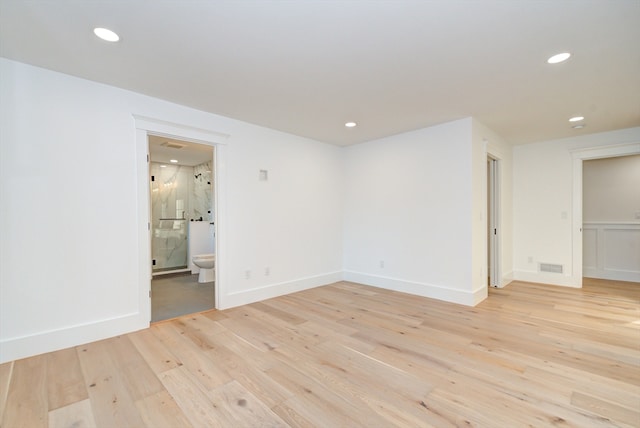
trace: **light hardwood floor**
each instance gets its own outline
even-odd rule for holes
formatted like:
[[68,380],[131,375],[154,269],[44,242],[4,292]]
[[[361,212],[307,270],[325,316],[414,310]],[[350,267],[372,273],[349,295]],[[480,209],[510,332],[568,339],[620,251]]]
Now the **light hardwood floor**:
[[587,427],[640,427],[640,284],[585,279],[584,289],[576,289],[515,282],[503,289],[491,289],[489,298],[474,308],[343,282],[224,311],[211,311],[159,323],[143,331],[0,365],[0,418],[3,427],[246,427],[269,426],[324,427],[418,427],[477,426],[481,427],[562,426]]

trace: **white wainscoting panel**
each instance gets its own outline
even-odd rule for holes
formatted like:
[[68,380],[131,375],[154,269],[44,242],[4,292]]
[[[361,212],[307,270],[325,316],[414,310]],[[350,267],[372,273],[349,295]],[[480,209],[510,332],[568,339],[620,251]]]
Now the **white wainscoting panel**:
[[583,224],[583,276],[594,278],[640,282],[640,223],[618,223],[591,222]]

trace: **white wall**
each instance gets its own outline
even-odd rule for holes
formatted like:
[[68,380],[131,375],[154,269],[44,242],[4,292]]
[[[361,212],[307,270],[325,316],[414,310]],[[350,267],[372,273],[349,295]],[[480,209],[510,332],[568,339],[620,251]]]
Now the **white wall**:
[[[342,195],[343,165],[340,148],[257,127],[250,128],[245,125],[242,134],[242,143],[230,144],[228,164],[228,179],[232,186],[228,190],[228,223],[230,232],[228,237],[229,271],[232,287],[226,299],[226,307],[235,306],[299,290],[304,284],[315,285],[331,283],[342,279],[342,226],[343,200]],[[259,181],[259,170],[268,170],[268,181]],[[246,270],[251,270],[251,279],[245,280]],[[266,266],[271,271],[269,276],[264,275]],[[232,132],[232,136],[239,134],[239,130]]]
[[362,283],[465,304],[474,304],[483,298],[483,290],[473,289],[471,238],[472,226],[471,119],[461,120],[345,148],[345,199],[344,254],[345,278]]
[[630,155],[617,157],[588,160],[583,162],[583,222],[634,222],[640,220],[640,155]]
[[[228,307],[340,279],[342,267],[342,165],[340,148],[187,108],[119,89],[0,58],[0,244],[0,361],[7,361],[143,328],[149,324],[142,306],[148,303],[140,299],[140,246],[138,209],[139,205],[138,182],[135,121],[132,113],[231,135],[226,142],[226,200],[220,202],[226,205],[226,283],[221,298]],[[258,170],[269,169],[269,182],[258,182]],[[245,270],[252,270],[251,279],[245,279]],[[271,276],[264,276],[264,268],[270,267]]]
[[[572,150],[602,147],[614,147],[620,144],[640,142],[640,127],[595,134],[518,146],[513,147],[513,198],[514,244],[513,251],[514,279],[570,286],[580,286],[582,265],[574,261],[573,223],[581,227],[582,219],[576,217],[573,208],[574,176],[574,162]],[[538,265],[540,262],[564,265],[564,274],[559,274],[539,272]]]

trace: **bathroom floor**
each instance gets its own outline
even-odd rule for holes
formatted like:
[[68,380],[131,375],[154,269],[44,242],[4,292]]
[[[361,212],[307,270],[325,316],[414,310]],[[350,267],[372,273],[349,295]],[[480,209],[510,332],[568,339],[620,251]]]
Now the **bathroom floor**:
[[214,307],[214,282],[198,284],[198,275],[193,275],[189,272],[182,274],[170,274],[154,277],[151,282],[152,294],[152,313],[151,322],[154,322],[177,317],[183,315],[213,309]]

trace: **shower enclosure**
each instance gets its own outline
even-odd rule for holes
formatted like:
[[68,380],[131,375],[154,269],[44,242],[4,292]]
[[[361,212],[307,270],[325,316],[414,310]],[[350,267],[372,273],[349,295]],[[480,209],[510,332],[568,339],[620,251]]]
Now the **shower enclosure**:
[[151,162],[150,166],[151,180],[152,248],[153,272],[173,271],[187,268],[187,222],[188,196],[189,192],[188,181],[189,167]]
[[151,188],[152,245],[153,274],[186,271],[188,267],[188,221],[193,220],[209,221],[211,214],[211,194],[212,184],[211,179],[212,161],[193,166],[188,166],[150,162]]

